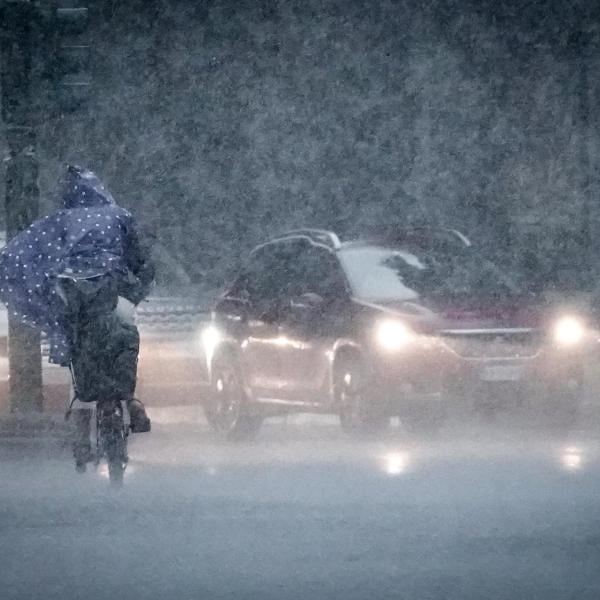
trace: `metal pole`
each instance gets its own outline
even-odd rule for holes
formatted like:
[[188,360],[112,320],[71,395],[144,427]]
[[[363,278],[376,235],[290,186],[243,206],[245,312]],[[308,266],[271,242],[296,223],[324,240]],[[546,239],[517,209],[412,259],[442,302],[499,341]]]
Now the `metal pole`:
[[578,282],[586,287],[591,279],[592,273],[592,260],[591,251],[592,247],[591,210],[591,161],[589,144],[590,138],[590,113],[588,67],[590,35],[581,33],[581,54],[579,62],[579,122],[581,139],[580,148],[580,167],[582,172],[581,183],[581,190],[583,195],[581,209],[581,232],[580,243],[583,247],[578,249],[582,252],[583,260],[584,282]]
[[[6,163],[6,188],[5,192],[7,235],[9,239],[28,226],[38,215],[39,192],[38,185],[38,162],[36,156],[36,117],[33,105],[32,82],[32,59],[36,34],[37,8],[33,3],[23,0],[3,3],[0,8],[2,69],[1,74],[2,98],[2,115],[10,153]],[[9,390],[11,412],[34,412],[43,410],[41,354],[39,334],[18,321],[13,315],[9,313]]]

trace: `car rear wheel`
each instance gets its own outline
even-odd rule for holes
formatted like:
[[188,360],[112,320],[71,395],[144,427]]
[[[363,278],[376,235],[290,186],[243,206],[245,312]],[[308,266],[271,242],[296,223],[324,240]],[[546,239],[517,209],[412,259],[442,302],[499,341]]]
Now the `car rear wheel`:
[[239,441],[254,439],[259,431],[263,420],[261,416],[249,413],[247,400],[240,369],[235,357],[227,352],[215,357],[212,364],[211,383],[210,394],[204,407],[207,420],[210,426],[221,436],[228,440]]
[[349,434],[357,435],[377,433],[383,430],[389,425],[390,419],[384,410],[381,402],[370,383],[366,368],[358,358],[342,360],[336,367],[334,373],[334,394],[336,403],[339,409],[340,420],[342,428]]

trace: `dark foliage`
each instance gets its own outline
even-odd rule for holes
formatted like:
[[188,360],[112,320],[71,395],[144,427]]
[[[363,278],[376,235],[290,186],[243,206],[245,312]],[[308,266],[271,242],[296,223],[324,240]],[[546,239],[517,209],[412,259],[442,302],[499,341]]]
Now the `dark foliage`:
[[597,20],[592,3],[442,0],[426,3],[395,0],[209,1],[107,0],[94,4],[94,95],[82,113],[48,119],[42,132],[43,188],[50,192],[61,160],[85,162],[105,176],[117,199],[155,227],[159,240],[195,280],[210,286],[224,279],[252,244],[281,229],[307,225],[333,228],[344,234],[354,234],[379,223],[436,222],[465,230],[505,261],[543,277],[549,283],[580,286],[587,281],[598,249],[597,107]]

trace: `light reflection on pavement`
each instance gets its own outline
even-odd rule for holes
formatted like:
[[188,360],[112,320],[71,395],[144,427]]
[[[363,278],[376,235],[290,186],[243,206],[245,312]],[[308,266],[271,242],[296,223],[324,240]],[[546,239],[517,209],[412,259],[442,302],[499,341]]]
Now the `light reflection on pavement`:
[[157,418],[151,435],[132,436],[125,486],[120,492],[109,489],[104,466],[76,476],[67,452],[32,453],[3,450],[0,468],[0,579],[3,583],[2,599],[157,598],[364,599],[430,598],[442,600],[536,598],[597,600],[600,594],[600,446],[593,431],[559,435],[486,428],[447,431],[425,438],[396,429],[381,438],[352,441],[341,433],[334,418],[277,420],[267,425],[256,443],[227,445],[214,437],[200,418],[183,423]]

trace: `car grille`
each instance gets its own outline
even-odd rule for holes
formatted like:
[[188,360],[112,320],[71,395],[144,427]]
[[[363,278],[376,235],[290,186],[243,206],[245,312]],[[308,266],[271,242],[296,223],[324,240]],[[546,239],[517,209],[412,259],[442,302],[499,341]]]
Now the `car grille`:
[[482,359],[520,359],[533,358],[539,353],[542,342],[540,333],[536,330],[520,329],[516,330],[510,329],[496,329],[494,330],[446,331],[442,333],[444,343],[451,351],[463,358],[475,360]]

